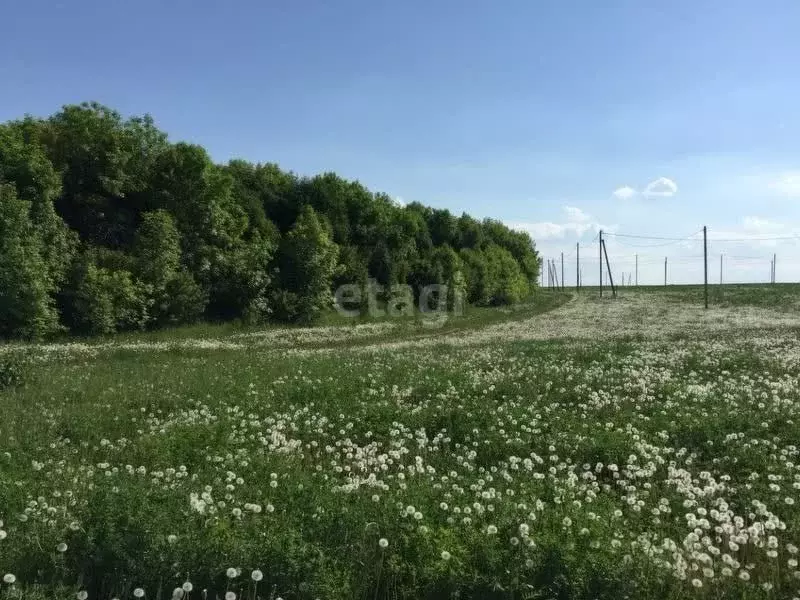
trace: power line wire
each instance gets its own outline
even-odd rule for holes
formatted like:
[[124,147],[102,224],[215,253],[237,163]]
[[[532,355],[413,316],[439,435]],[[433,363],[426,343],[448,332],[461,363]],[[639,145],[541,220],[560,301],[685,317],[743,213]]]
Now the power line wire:
[[708,242],[747,242],[770,241],[785,240],[800,239],[800,235],[794,235],[790,236],[784,236],[762,237],[756,238],[752,237],[746,238],[729,238],[725,239],[715,238],[709,238]]
[[642,239],[664,240],[677,241],[686,241],[702,232],[702,229],[687,236],[682,238],[672,237],[650,236],[639,235],[608,232],[604,232],[604,235],[619,237]]

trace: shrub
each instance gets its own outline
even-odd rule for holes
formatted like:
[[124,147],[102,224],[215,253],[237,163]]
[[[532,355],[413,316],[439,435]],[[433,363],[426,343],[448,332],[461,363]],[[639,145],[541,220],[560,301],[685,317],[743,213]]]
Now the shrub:
[[80,331],[91,334],[106,334],[121,330],[142,329],[147,324],[150,292],[149,286],[135,282],[129,271],[114,271],[89,263],[86,267],[73,298],[73,309],[76,328]]

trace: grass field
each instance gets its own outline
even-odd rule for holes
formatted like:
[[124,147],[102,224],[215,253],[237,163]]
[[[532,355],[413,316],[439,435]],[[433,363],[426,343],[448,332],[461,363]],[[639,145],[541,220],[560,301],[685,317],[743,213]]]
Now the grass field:
[[482,309],[434,328],[417,319],[328,324],[309,329],[206,327],[93,341],[0,347],[0,362],[25,360],[30,368],[25,385],[0,391],[0,569],[2,598],[279,598],[288,599],[465,598],[800,598],[800,321],[799,286],[722,286],[706,312],[702,307],[702,288],[622,288],[616,301],[585,290],[580,294],[541,293],[536,300],[512,310]]

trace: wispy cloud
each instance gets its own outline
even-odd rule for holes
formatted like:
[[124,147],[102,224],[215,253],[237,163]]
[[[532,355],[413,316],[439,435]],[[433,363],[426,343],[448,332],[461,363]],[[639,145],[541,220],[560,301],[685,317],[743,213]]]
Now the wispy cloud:
[[659,177],[646,185],[644,189],[640,192],[628,185],[624,185],[615,189],[612,193],[612,197],[621,200],[629,200],[640,195],[645,198],[664,197],[669,197],[673,196],[677,193],[678,189],[677,185],[674,180],[664,177]]
[[800,198],[800,172],[789,172],[781,175],[774,180],[768,183],[768,187],[772,190],[780,194],[793,198]]
[[766,235],[782,233],[786,233],[787,228],[784,224],[761,217],[747,216],[742,219],[742,226],[745,232],[760,235]]
[[660,177],[647,184],[647,185],[643,191],[643,196],[650,198],[651,197],[672,197],[677,193],[678,189],[677,184],[672,180],[666,177]]
[[570,206],[565,206],[564,210],[570,222],[579,223],[585,223],[591,221],[591,216],[586,213],[579,208]]
[[733,249],[747,247],[754,249],[763,248],[773,248],[780,245],[796,247],[798,240],[790,239],[796,236],[800,236],[800,227],[796,224],[788,224],[756,216],[745,216],[739,226],[723,230],[709,229],[708,236],[709,241],[724,241]]
[[636,190],[629,186],[625,185],[614,190],[612,196],[616,198],[621,200],[625,200],[629,199],[633,197],[637,194]]
[[565,216],[564,220],[560,222],[549,221],[529,223],[507,223],[514,229],[528,232],[535,241],[554,239],[562,239],[568,237],[581,237],[586,233],[599,231],[604,226],[594,220],[592,216],[579,208],[565,205],[562,209]]

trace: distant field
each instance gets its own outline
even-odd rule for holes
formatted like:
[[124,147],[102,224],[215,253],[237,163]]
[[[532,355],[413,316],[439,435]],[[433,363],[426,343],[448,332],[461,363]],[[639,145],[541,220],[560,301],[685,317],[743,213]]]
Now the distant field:
[[[754,306],[770,308],[777,310],[800,310],[800,284],[792,283],[786,284],[738,284],[708,285],[708,291],[709,303],[718,306]],[[660,294],[670,301],[697,303],[702,303],[704,299],[704,290],[702,285],[692,285],[690,286],[657,286],[642,288],[643,291]]]
[[0,364],[27,361],[27,385],[0,390],[0,570],[16,580],[0,587],[0,598],[74,598],[80,590],[95,598],[201,598],[373,598],[791,598],[800,596],[800,318],[793,298],[800,285],[723,286],[708,312],[702,308],[702,287],[622,289],[616,301],[585,289],[579,294],[546,292],[514,310],[479,309],[434,328],[418,320],[382,320],[299,329],[210,327],[116,337],[89,343],[73,342],[0,348]]
[[[739,306],[756,306],[779,310],[800,310],[800,283],[752,284],[710,284],[708,288],[709,304],[722,307]],[[670,285],[668,286],[627,286],[617,287],[618,294],[643,293],[658,295],[671,302],[703,304],[704,300],[704,285]],[[596,286],[582,287],[581,293],[598,293],[600,289]],[[604,285],[604,294],[611,295],[611,288]],[[575,292],[574,287],[567,287],[566,292]]]

